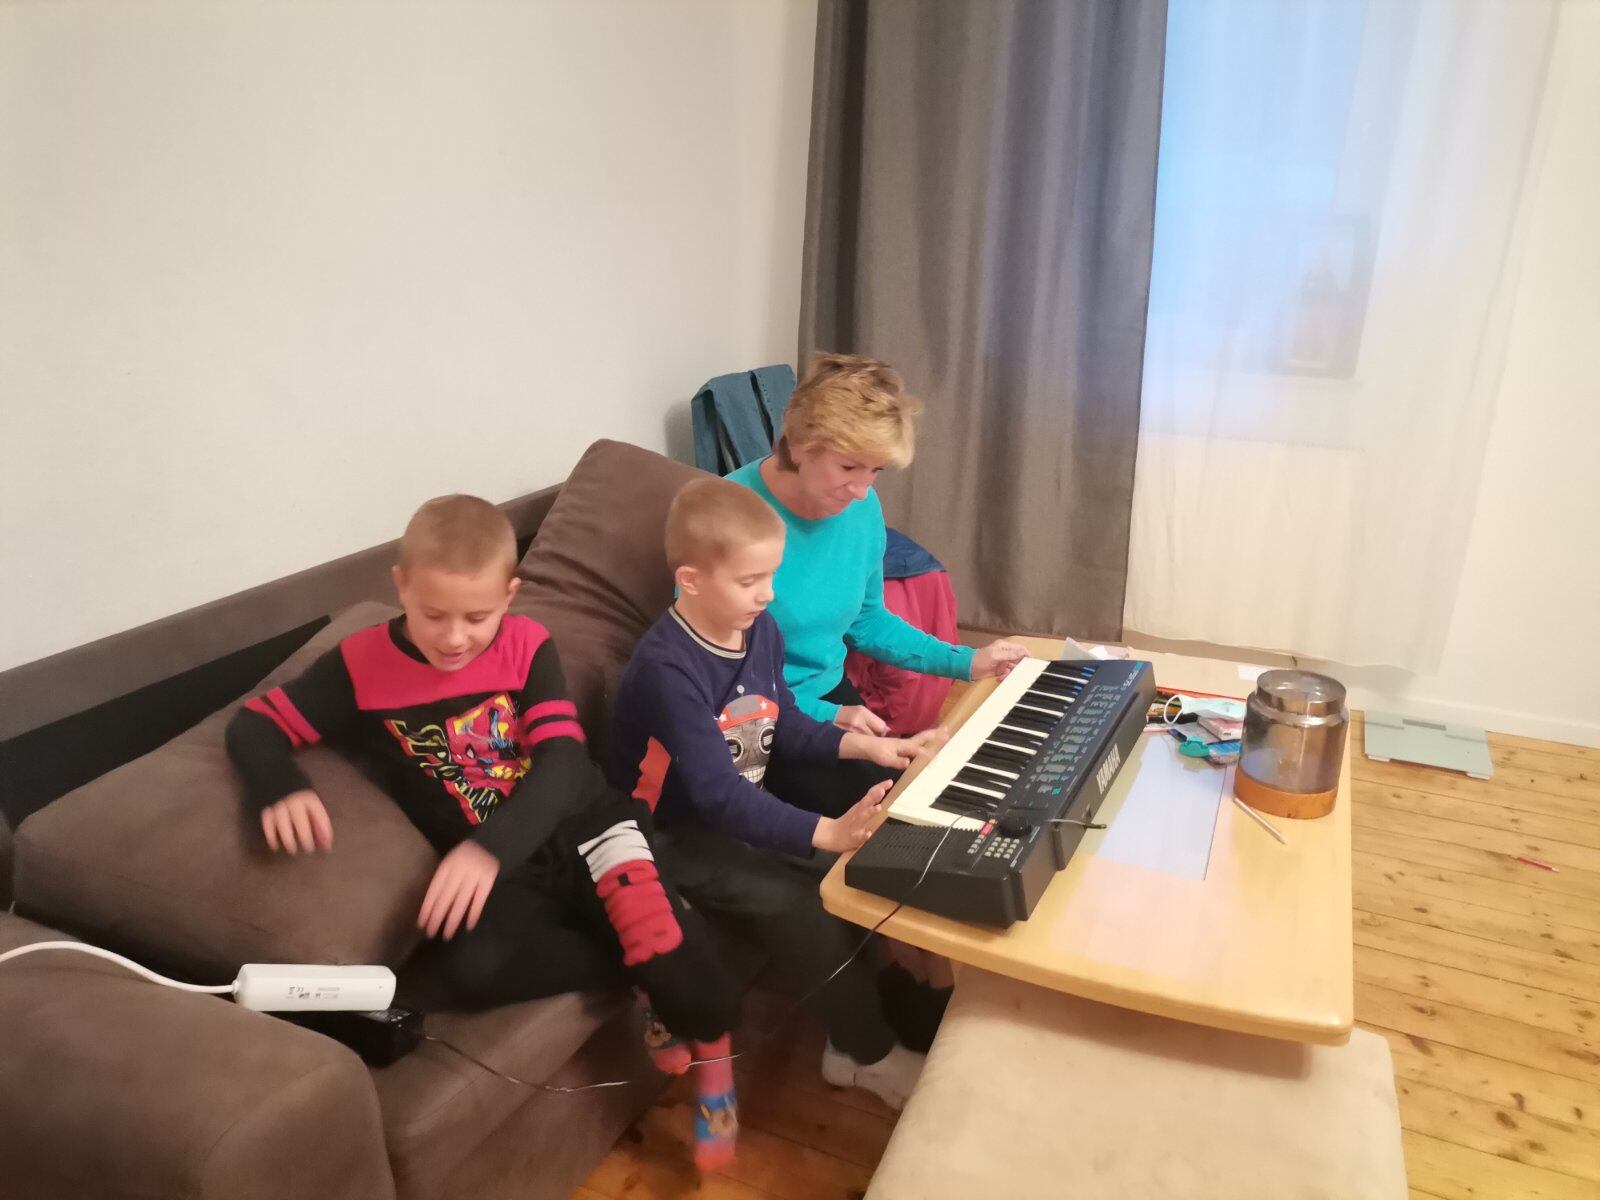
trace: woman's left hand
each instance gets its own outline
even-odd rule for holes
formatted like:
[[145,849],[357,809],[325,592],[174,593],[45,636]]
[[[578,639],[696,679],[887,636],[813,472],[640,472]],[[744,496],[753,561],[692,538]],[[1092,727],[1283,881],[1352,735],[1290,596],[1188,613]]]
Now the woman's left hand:
[[853,706],[841,706],[834,719],[834,724],[848,731],[878,737],[888,734],[888,725],[883,719],[862,704]]
[[990,677],[1003,679],[1017,663],[1028,656],[1027,648],[1019,643],[1002,640],[997,640],[977,652],[972,662],[971,679],[975,681]]

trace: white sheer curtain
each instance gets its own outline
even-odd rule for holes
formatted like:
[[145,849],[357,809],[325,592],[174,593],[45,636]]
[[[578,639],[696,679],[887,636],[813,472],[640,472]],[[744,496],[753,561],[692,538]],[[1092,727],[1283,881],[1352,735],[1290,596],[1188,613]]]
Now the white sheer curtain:
[[1499,373],[1515,263],[1516,219],[1556,16],[1548,0],[1170,0],[1150,306],[1125,614],[1126,627],[1146,634],[1284,651],[1349,664],[1383,664],[1422,672],[1436,666],[1452,611]]

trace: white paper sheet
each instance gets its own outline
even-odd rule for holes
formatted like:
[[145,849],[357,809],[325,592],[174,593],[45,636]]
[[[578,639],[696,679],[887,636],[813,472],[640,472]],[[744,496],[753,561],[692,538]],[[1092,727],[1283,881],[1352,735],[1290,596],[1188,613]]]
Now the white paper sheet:
[[1232,770],[1180,755],[1177,740],[1164,732],[1146,732],[1097,811],[1096,819],[1109,825],[1105,831],[1088,830],[1078,851],[1111,861],[1150,868],[1197,880],[1204,880],[1219,807],[1231,785]]

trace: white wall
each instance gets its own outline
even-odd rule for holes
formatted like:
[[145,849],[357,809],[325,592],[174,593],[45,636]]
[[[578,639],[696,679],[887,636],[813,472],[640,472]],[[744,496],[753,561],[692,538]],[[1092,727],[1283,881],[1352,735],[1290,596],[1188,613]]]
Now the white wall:
[[90,2],[0,5],[0,670],[392,538],[420,499],[455,489],[503,500],[560,479],[589,441],[602,435],[685,452],[687,395],[711,373],[794,357],[816,2],[570,0],[538,3]]
[[1572,2],[1563,6],[1524,199],[1521,256],[1504,371],[1480,485],[1472,534],[1441,666],[1426,676],[1339,664],[1314,664],[1348,684],[1352,706],[1600,747],[1600,631],[1600,322],[1600,70],[1600,5]]

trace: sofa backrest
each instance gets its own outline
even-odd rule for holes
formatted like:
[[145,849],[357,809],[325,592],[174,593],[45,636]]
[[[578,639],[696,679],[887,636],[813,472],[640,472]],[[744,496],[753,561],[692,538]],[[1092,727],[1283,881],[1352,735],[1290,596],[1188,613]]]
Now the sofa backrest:
[[[398,548],[393,540],[0,673],[0,811],[15,829],[29,813],[99,776],[168,742],[238,695],[322,628],[332,616],[359,602],[394,598],[389,572]],[[523,545],[529,542],[559,489],[553,486],[501,504]],[[117,580],[97,580],[90,586],[115,590]]]
[[517,571],[524,582],[512,609],[532,616],[550,628],[567,674],[568,684],[595,754],[601,754],[608,737],[609,707],[620,675],[639,638],[672,602],[673,584],[664,551],[665,520],[672,499],[685,483],[708,474],[636,446],[602,439],[589,447],[564,484]]
[[[15,891],[19,907],[47,923],[223,983],[245,962],[401,963],[419,940],[414,920],[437,858],[390,798],[355,763],[328,746],[315,746],[298,756],[329,811],[335,835],[331,852],[288,857],[267,850],[257,816],[244,810],[240,789],[223,744],[224,729],[243,697],[163,746],[78,788],[30,816],[16,831]],[[349,609],[276,669],[251,695],[293,677],[349,634],[394,614],[389,606],[369,602]]]

